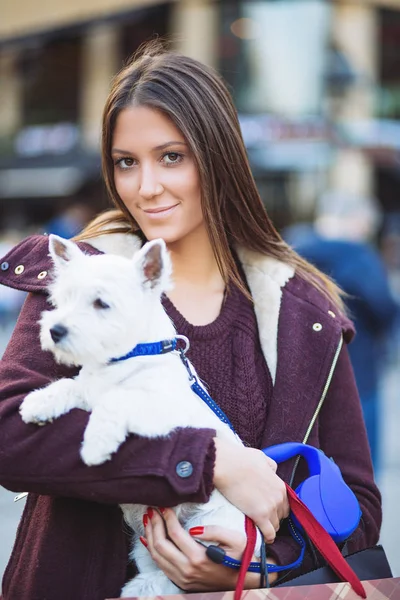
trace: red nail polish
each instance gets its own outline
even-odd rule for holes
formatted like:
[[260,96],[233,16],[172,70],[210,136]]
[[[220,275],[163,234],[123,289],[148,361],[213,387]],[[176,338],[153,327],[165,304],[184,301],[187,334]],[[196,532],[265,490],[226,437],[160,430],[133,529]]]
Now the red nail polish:
[[148,543],[146,539],[144,537],[140,536],[139,539],[142,544],[147,548],[148,547]]
[[165,513],[166,509],[162,507],[158,507],[158,511],[161,512],[159,513],[163,515]]
[[204,532],[204,527],[202,526],[199,526],[189,529],[189,534],[193,536],[202,535]]
[[146,527],[148,523],[148,517],[147,513],[143,515],[143,523],[144,527]]
[[148,507],[147,512],[148,517],[150,520],[153,516],[154,512],[152,508],[150,507]]

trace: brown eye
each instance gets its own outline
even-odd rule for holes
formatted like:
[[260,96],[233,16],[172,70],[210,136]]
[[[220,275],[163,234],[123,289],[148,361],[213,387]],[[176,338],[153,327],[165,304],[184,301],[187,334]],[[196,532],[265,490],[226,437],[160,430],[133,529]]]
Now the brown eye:
[[173,165],[178,164],[182,161],[183,157],[180,153],[173,152],[169,152],[165,154],[164,153],[163,159],[164,163],[168,166],[169,165]]
[[106,309],[110,308],[110,306],[100,298],[97,298],[93,303],[93,307],[96,309]]

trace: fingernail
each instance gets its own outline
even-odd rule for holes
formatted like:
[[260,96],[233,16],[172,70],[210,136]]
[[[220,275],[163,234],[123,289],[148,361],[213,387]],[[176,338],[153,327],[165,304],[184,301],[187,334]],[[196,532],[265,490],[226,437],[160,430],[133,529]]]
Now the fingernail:
[[202,526],[198,526],[190,529],[189,530],[189,534],[193,536],[200,535],[202,535],[204,532],[204,527]]
[[142,544],[147,548],[148,547],[148,543],[146,539],[144,537],[140,536],[139,539]]
[[143,523],[144,527],[146,527],[148,523],[148,517],[147,513],[143,515]]
[[149,507],[147,509],[147,514],[149,519],[151,519],[152,518],[154,513],[153,508]]
[[158,511],[161,512],[159,513],[163,515],[165,513],[166,509],[162,507],[158,507]]

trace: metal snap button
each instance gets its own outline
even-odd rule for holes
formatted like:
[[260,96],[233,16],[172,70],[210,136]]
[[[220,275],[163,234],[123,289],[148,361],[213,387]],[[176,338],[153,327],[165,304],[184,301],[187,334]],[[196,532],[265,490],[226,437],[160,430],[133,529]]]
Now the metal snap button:
[[41,280],[42,279],[44,279],[47,275],[47,271],[43,271],[38,274],[37,278]]
[[330,310],[329,309],[328,314],[333,318],[337,317],[336,316],[334,312]]
[[18,265],[15,269],[15,271],[14,269],[15,274],[19,275],[23,273],[25,268],[24,265]]
[[180,461],[176,466],[176,472],[179,477],[183,478],[187,478],[191,476],[193,472],[193,465],[188,461]]
[[314,323],[313,326],[313,330],[317,332],[321,331],[322,330],[322,326],[321,323]]
[[9,263],[5,261],[1,263],[0,267],[2,271],[5,271],[9,269]]

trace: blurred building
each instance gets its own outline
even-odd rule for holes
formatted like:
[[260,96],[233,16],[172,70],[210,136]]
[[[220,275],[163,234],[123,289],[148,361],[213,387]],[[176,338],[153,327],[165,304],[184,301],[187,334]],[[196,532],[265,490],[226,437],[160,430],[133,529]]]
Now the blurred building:
[[75,206],[81,202],[88,204],[96,211],[106,206],[105,192],[101,181],[99,148],[101,115],[112,77],[142,42],[156,35],[172,39],[177,48],[208,63],[214,63],[216,56],[218,6],[214,2],[186,0],[175,2],[139,0],[53,0],[50,4],[44,0],[17,0],[0,6],[0,231],[6,227],[36,229],[70,205]]
[[287,225],[290,221],[311,218],[316,199],[327,187],[378,197],[388,218],[400,213],[400,0],[123,0],[53,0],[50,6],[45,0],[14,0],[0,6],[0,228],[45,222],[69,205],[85,201],[95,211],[107,205],[100,174],[99,146],[101,113],[112,77],[141,42],[155,35],[172,39],[176,48],[219,69],[232,87],[252,165],[261,194],[278,226]]

